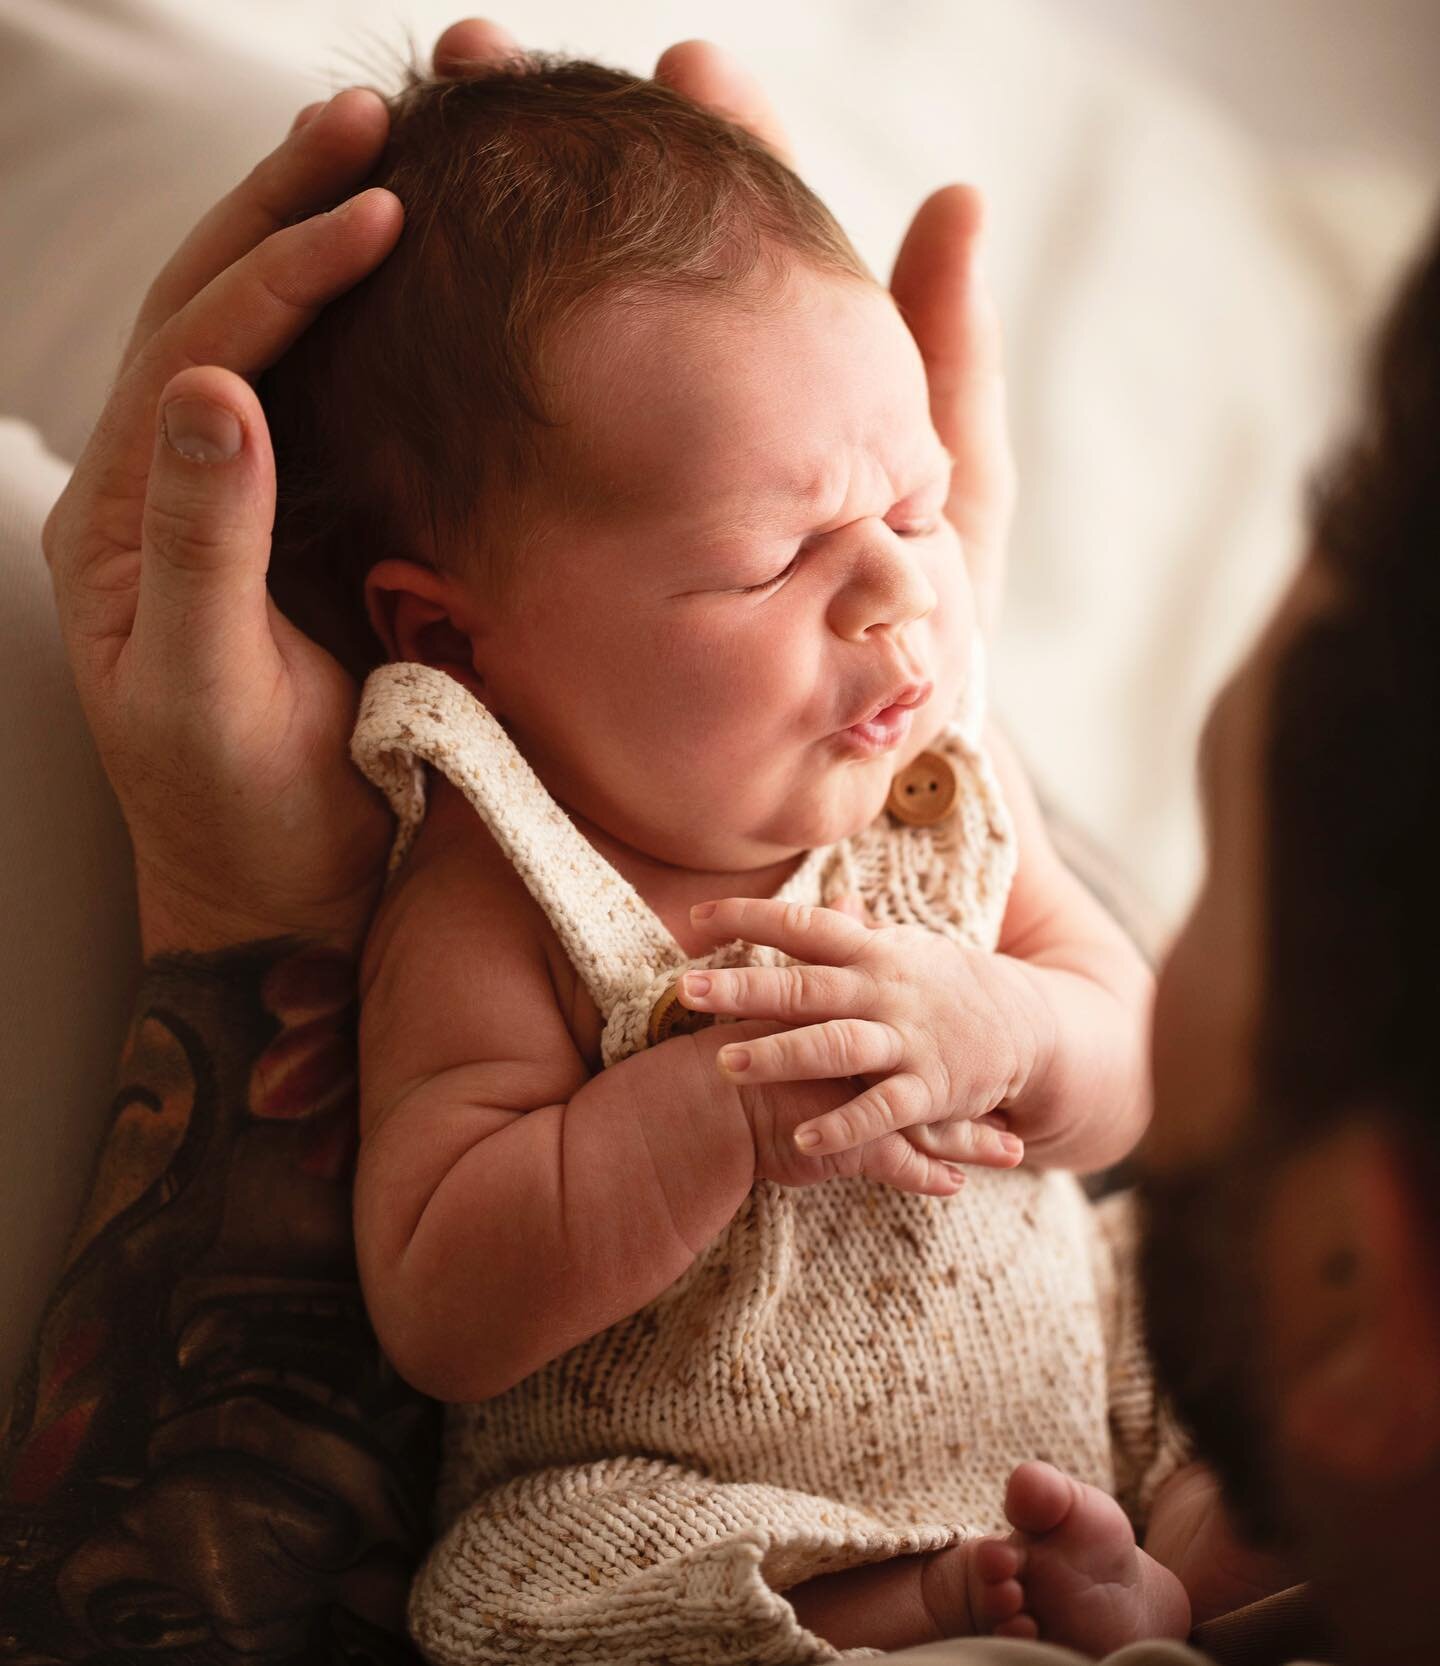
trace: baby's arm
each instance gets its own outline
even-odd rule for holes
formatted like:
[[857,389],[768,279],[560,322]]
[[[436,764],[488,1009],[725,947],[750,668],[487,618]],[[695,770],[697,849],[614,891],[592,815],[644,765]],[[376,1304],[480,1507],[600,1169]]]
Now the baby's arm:
[[754,1156],[748,1131],[717,1071],[702,1065],[703,1044],[666,1045],[593,1078],[557,1003],[557,975],[519,883],[497,873],[501,857],[450,831],[433,837],[427,823],[410,869],[387,903],[365,956],[361,1029],[362,1143],[356,1186],[356,1236],[362,1282],[375,1328],[401,1375],[441,1400],[482,1399],[499,1392],[562,1351],[635,1310],[672,1283],[732,1216],[753,1181]]
[[1150,1105],[1146,1040],[1153,989],[1151,974],[1133,942],[1056,854],[1028,779],[1005,738],[992,725],[986,743],[1016,827],[1020,858],[999,941],[999,968],[1026,988],[1031,998],[1018,1004],[1034,1031],[1027,1074],[1006,1110],[1032,1161],[1088,1172],[1118,1161],[1135,1146],[1149,1121]]
[[575,980],[518,880],[466,811],[473,826],[427,821],[408,870],[388,899],[366,953],[361,1031],[362,1143],[356,1186],[356,1235],[362,1281],[375,1328],[401,1375],[439,1399],[480,1399],[496,1394],[568,1348],[638,1309],[673,1283],[733,1216],[758,1174],[793,1185],[858,1171],[914,1190],[953,1191],[954,1176],[897,1137],[844,1159],[802,1159],[790,1136],[796,1123],[838,1104],[848,1091],[828,1082],[758,1090],[736,1088],[716,1069],[713,1056],[727,1037],[765,1034],[765,1025],[677,1038],[593,1077],[558,1001]]

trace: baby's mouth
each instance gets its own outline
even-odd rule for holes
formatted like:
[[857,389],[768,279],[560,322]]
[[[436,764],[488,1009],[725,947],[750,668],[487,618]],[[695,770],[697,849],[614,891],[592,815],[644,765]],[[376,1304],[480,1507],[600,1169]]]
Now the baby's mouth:
[[933,684],[927,681],[909,683],[891,691],[858,719],[845,727],[842,733],[862,751],[876,754],[891,750],[902,742],[908,734],[915,712],[927,702],[933,691]]

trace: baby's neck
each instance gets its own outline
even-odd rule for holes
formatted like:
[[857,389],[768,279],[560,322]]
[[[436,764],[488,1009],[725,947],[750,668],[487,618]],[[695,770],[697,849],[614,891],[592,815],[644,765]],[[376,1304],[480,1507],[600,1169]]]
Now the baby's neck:
[[700,956],[715,946],[714,937],[697,931],[690,923],[690,909],[699,902],[735,896],[768,898],[776,893],[803,860],[803,852],[762,868],[738,872],[709,872],[670,865],[618,840],[597,825],[571,812],[572,820],[597,851],[637,891],[689,956]]

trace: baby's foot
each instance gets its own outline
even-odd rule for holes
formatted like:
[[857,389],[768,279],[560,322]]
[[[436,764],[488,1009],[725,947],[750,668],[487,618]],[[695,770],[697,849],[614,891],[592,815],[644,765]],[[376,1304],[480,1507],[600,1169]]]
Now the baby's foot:
[[1004,1510],[1016,1531],[1006,1540],[987,1540],[974,1547],[971,1603],[976,1629],[1014,1638],[1043,1638],[1099,1657],[1139,1638],[1184,1637],[1189,1629],[1189,1602],[1180,1580],[1137,1547],[1130,1523],[1114,1499],[1094,1487],[1077,1482],[1046,1463],[1022,1463],[1010,1476]]

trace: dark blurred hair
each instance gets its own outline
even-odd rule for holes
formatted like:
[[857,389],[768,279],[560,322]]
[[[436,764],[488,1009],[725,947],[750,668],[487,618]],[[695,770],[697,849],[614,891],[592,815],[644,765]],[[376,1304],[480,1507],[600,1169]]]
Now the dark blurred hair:
[[1440,232],[1438,227],[1382,329],[1359,432],[1318,483],[1310,520],[1313,558],[1335,593],[1335,604],[1303,627],[1278,664],[1270,715],[1266,786],[1267,976],[1259,1051],[1261,1104],[1318,1128],[1347,1111],[1373,1106],[1394,1112],[1440,1157]]
[[428,81],[413,73],[392,100],[390,140],[368,183],[394,189],[407,213],[397,248],[372,276],[331,305],[260,385],[277,455],[280,488],[271,587],[285,612],[358,671],[381,657],[362,609],[362,579],[376,560],[395,553],[500,583],[522,540],[527,487],[535,484],[546,459],[545,349],[559,329],[599,295],[616,293],[733,292],[753,273],[789,254],[821,270],[868,278],[863,264],[828,211],[791,171],[749,134],[658,83],[583,63],[530,57],[464,80]]

